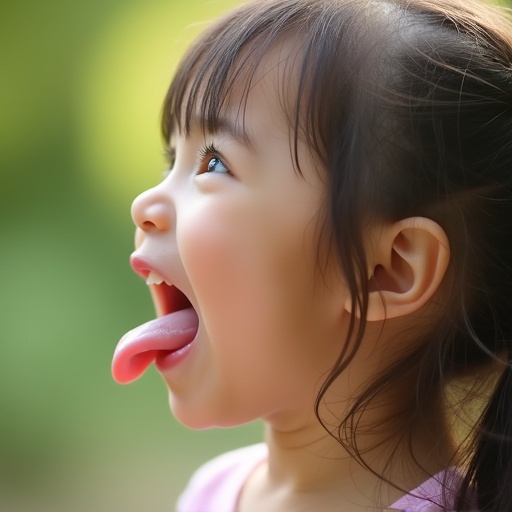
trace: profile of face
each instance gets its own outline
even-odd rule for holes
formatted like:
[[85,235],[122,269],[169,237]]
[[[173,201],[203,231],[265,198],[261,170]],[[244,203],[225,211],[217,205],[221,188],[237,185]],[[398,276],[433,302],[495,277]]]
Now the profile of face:
[[[192,428],[238,425],[258,418],[283,426],[299,413],[311,415],[319,385],[336,360],[345,337],[343,313],[346,291],[336,271],[328,279],[319,275],[319,236],[325,199],[325,184],[306,147],[299,141],[301,173],[297,172],[291,144],[291,130],[277,92],[283,79],[283,49],[267,56],[259,65],[242,116],[240,106],[242,90],[233,92],[222,116],[221,129],[214,133],[204,132],[200,120],[194,120],[188,135],[174,130],[170,144],[177,158],[162,183],[136,197],[131,213],[137,226],[136,251],[132,257],[133,267],[149,281],[150,287],[157,311],[162,318],[176,315],[175,309],[188,309],[193,318],[179,319],[170,331],[188,332],[177,351],[159,358],[158,353],[165,345],[165,340],[139,343],[156,363],[169,390],[171,409],[179,421]],[[129,339],[124,345],[138,346]]]

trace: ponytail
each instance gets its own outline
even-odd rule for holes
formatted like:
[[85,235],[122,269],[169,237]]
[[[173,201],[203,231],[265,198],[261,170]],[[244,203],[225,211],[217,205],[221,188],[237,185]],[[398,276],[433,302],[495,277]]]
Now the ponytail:
[[469,489],[473,487],[476,492],[479,512],[507,512],[512,511],[512,360],[509,360],[499,380],[487,406],[482,415],[480,424],[474,440],[474,454],[472,458],[460,492],[458,510],[465,510],[468,504]]

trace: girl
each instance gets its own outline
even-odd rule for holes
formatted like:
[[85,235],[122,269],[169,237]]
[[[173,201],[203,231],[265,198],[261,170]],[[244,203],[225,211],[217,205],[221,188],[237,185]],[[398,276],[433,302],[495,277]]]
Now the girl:
[[363,511],[372,510],[511,512],[512,503],[512,24],[498,9],[469,0],[261,0],[237,8],[203,34],[183,59],[165,100],[162,125],[170,166],[162,183],[138,196],[131,211],[138,229],[132,267],[148,281],[159,318],[129,332],[117,346],[112,371],[118,382],[132,382],[154,361],[169,390],[171,409],[179,421],[192,428],[227,427],[262,418],[266,425],[265,443],[226,454],[200,468],[179,500],[179,512]]

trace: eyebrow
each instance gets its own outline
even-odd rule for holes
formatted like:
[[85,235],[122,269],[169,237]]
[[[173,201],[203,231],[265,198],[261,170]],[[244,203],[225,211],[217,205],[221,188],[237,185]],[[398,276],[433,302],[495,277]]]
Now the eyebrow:
[[[229,118],[220,116],[215,119],[215,130],[213,130],[213,134],[225,134],[242,145],[248,145],[252,147],[251,139],[247,133],[240,124]],[[207,127],[208,123],[205,119],[194,115],[191,119],[191,126],[195,128],[200,128]]]

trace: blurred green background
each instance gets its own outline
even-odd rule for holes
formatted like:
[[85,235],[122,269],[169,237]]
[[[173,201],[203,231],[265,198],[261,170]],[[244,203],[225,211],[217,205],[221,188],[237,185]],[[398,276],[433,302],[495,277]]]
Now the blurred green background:
[[168,409],[166,389],[153,368],[138,382],[126,387],[113,383],[109,366],[115,345],[125,331],[155,316],[146,286],[131,270],[127,261],[133,246],[133,228],[129,213],[132,198],[161,178],[163,162],[158,123],[162,99],[180,54],[202,26],[236,1],[174,0],[1,0],[0,11],[0,512],[168,511],[194,468],[218,452],[261,439],[259,423],[239,429],[202,432],[188,431],[174,420]]
[[145,284],[129,269],[128,258],[133,246],[133,229],[128,210],[135,195],[160,180],[163,164],[158,124],[161,102],[177,60],[202,24],[238,2],[228,0],[0,0],[0,512],[168,511],[193,470],[203,461],[227,449],[260,440],[261,425],[255,424],[238,429],[201,432],[188,431],[173,419],[168,409],[166,389],[153,369],[136,383],[124,388],[111,380],[110,363],[115,344],[125,331],[153,317],[153,310]]

